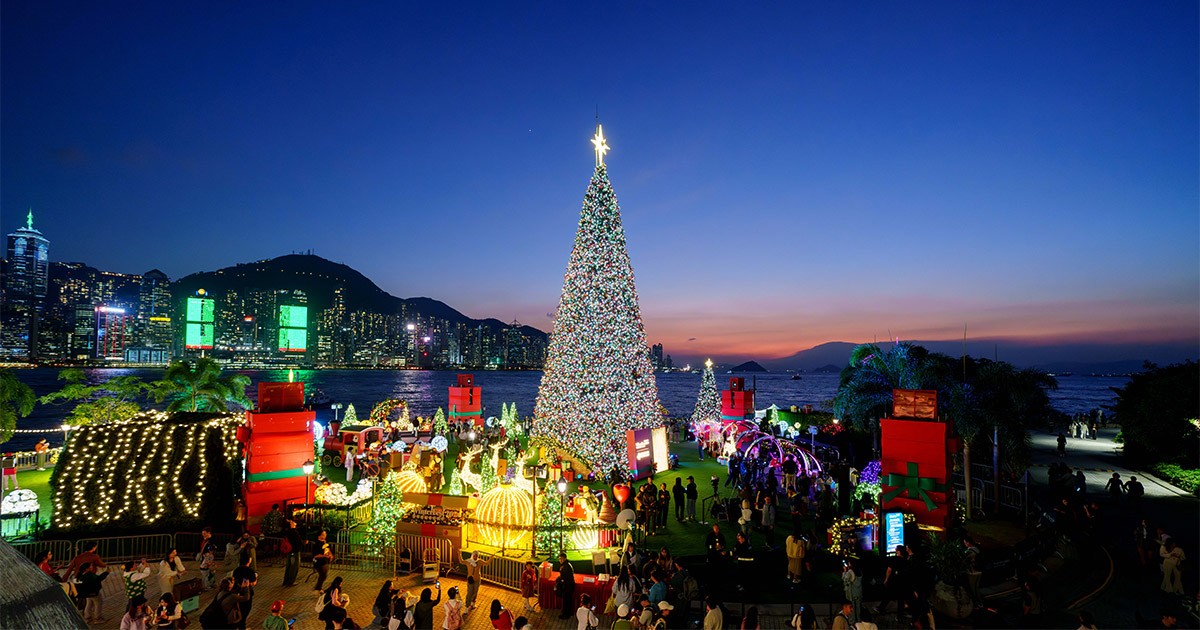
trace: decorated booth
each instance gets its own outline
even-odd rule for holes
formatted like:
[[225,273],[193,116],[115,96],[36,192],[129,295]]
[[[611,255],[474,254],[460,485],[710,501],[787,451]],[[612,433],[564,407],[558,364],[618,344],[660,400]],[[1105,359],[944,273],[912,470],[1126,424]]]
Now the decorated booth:
[[246,476],[243,488],[247,525],[252,532],[258,533],[261,517],[270,511],[273,504],[306,503],[310,495],[308,475],[304,468],[306,464],[311,465],[313,456],[313,424],[316,412],[304,408],[304,384],[299,382],[263,382],[258,384],[258,408],[246,412],[246,422],[238,431],[239,440],[244,444],[246,459]]

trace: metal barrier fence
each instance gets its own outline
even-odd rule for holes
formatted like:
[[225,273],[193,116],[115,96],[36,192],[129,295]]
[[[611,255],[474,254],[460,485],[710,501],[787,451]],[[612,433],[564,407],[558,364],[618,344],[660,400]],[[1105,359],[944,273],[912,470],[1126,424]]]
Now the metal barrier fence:
[[[448,570],[452,561],[452,544],[450,539],[410,534],[397,534],[395,547],[397,559],[396,568],[411,571],[418,570],[427,550],[433,550],[437,557],[441,570]],[[409,552],[408,556],[403,555],[405,550]]]
[[49,550],[52,554],[52,565],[67,562],[74,556],[74,542],[67,540],[44,540],[40,541],[20,542],[8,543],[32,562],[43,551]]
[[482,581],[513,589],[520,589],[520,579],[524,569],[525,560],[518,560],[502,556],[493,556],[490,562],[480,567]]
[[86,550],[93,542],[98,545],[97,552],[104,561],[109,564],[145,558],[150,562],[155,562],[163,559],[170,550],[175,547],[175,537],[170,534],[153,534],[149,535],[80,539],[75,546],[77,553]]
[[335,559],[334,563],[350,569],[390,570],[394,575],[396,570],[397,545],[395,532],[370,532],[353,530],[338,532],[334,541],[329,543]]

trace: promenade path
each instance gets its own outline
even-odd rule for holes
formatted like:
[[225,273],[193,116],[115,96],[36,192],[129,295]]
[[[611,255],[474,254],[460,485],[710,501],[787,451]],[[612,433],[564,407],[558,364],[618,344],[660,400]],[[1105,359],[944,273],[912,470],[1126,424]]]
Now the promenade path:
[[[1156,563],[1143,567],[1138,563],[1133,542],[1133,529],[1141,518],[1148,518],[1152,525],[1162,525],[1184,550],[1191,562],[1185,563],[1184,592],[1196,593],[1197,583],[1196,558],[1200,557],[1200,500],[1186,492],[1139,470],[1130,468],[1123,463],[1118,446],[1113,440],[1118,428],[1099,429],[1097,440],[1068,438],[1065,459],[1057,456],[1057,433],[1036,430],[1032,436],[1031,469],[1032,479],[1042,507],[1048,509],[1052,507],[1044,497],[1048,484],[1048,466],[1057,460],[1084,472],[1087,482],[1087,498],[1100,504],[1101,514],[1098,530],[1101,544],[1109,550],[1113,559],[1113,578],[1107,586],[1083,597],[1076,610],[1088,610],[1095,616],[1098,626],[1104,628],[1133,628],[1148,619],[1156,619],[1163,608],[1177,604],[1177,598],[1167,596],[1159,590],[1161,575]],[[1104,489],[1113,472],[1119,473],[1124,481],[1135,475],[1143,484],[1147,492],[1140,510],[1130,506],[1126,498],[1112,499]],[[1093,553],[1103,553],[1098,547]]]

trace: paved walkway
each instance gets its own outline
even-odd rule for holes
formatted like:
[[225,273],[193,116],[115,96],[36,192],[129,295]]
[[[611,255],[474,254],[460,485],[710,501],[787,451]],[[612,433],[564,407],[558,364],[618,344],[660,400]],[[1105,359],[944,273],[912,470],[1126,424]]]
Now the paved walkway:
[[[324,623],[316,618],[314,608],[316,593],[312,591],[313,579],[287,588],[282,586],[283,566],[259,563],[259,581],[247,627],[251,629],[260,628],[272,602],[278,599],[286,600],[285,619],[296,618],[294,630],[324,629]],[[350,597],[349,613],[352,619],[364,626],[370,623],[373,616],[370,610],[376,594],[388,576],[384,573],[357,570],[339,571],[330,571],[329,577],[343,576],[343,589]],[[476,610],[466,615],[464,627],[468,630],[490,630],[492,626],[488,617],[491,600],[497,599],[517,617],[525,612],[518,592],[485,584],[480,587]],[[117,629],[126,603],[118,575],[105,580],[104,623],[92,624],[92,628]],[[790,627],[790,605],[782,604],[762,608],[766,614],[759,617],[762,630],[781,630]],[[557,610],[527,615],[536,630],[575,630],[575,620],[559,620]],[[418,575],[394,577],[394,586],[408,591],[416,597],[425,586]],[[214,596],[215,590],[201,595],[200,608],[189,615],[193,623],[190,628],[199,629],[198,617]],[[464,597],[466,588],[465,580],[451,576],[441,578],[443,592],[456,585]],[[891,614],[877,620],[881,629],[908,628],[907,624],[898,624]],[[147,598],[156,604],[160,591],[152,575],[148,583]],[[827,627],[824,621],[830,610],[829,604],[816,605],[816,612],[822,617],[821,627]],[[435,611],[435,628],[441,628],[443,613],[440,604]],[[601,629],[609,628],[615,616],[601,616]],[[732,605],[730,612],[734,615],[742,615],[741,605]],[[310,572],[303,568],[300,575],[302,581]]]

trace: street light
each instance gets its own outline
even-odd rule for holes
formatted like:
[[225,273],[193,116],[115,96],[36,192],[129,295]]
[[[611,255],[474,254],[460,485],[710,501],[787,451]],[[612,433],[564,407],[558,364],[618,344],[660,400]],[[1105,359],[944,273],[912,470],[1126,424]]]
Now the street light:
[[335,418],[334,422],[338,422],[338,415],[339,411],[343,408],[343,403],[333,403],[331,406],[335,413]]
[[311,486],[311,475],[313,474],[315,466],[313,460],[309,459],[301,465],[306,477],[306,504],[309,504],[309,494]]
[[63,449],[65,450],[66,443],[68,438],[68,434],[70,430],[71,426],[69,424],[63,423],[60,427],[64,434],[64,438]]
[[560,543],[560,554],[564,553],[565,533],[565,496],[567,489],[567,483],[565,478],[560,477],[556,486],[560,496],[560,529],[559,533]]

